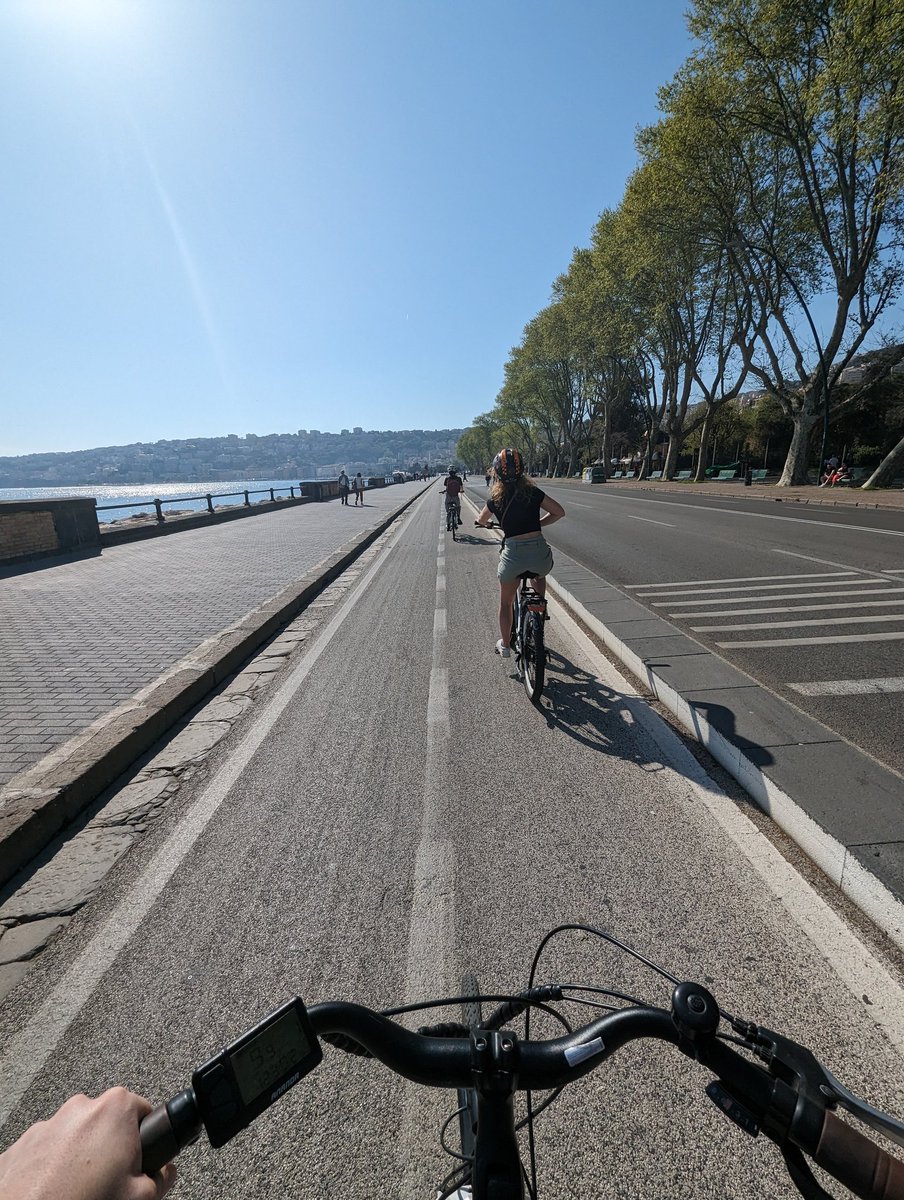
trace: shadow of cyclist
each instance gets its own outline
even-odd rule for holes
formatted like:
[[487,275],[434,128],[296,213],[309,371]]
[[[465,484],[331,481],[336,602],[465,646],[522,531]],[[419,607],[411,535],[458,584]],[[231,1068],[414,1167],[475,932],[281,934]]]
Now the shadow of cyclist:
[[[626,726],[634,723],[632,708],[642,701],[614,690],[582,670],[558,652],[548,649],[547,682],[540,709],[550,727],[561,731],[590,749],[624,759],[627,745],[636,740],[624,737]],[[662,770],[661,761],[651,762],[636,748],[629,757],[647,770]]]

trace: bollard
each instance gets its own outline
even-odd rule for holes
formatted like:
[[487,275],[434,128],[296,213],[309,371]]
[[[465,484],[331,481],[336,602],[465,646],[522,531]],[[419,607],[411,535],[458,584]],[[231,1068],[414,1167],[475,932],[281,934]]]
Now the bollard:
[[294,500],[295,496],[294,486],[290,486],[290,497]]
[[269,490],[270,492],[270,496],[271,502],[275,502],[274,488],[273,490],[272,486]]
[[249,493],[247,489],[244,492],[244,505],[250,507]]
[[156,509],[156,518],[159,523],[163,523],[165,520],[162,510],[161,501],[159,498],[153,501]]
[[207,507],[210,514],[214,513],[214,507],[212,503],[212,494],[206,494]]

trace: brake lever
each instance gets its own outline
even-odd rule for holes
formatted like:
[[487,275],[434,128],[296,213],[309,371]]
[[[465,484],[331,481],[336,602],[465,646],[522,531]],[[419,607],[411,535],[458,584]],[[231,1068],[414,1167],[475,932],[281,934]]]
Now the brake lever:
[[826,1095],[831,1094],[834,1101],[876,1132],[883,1134],[900,1146],[904,1148],[904,1123],[889,1115],[882,1112],[854,1093],[839,1081],[827,1068],[822,1068],[828,1082]]
[[[767,1064],[771,1073],[817,1107],[834,1109],[839,1105],[874,1131],[888,1137],[898,1145],[904,1147],[904,1123],[882,1112],[855,1094],[843,1084],[806,1048],[784,1037],[762,1027],[748,1027],[747,1031],[753,1052]],[[792,1116],[796,1125],[795,1134],[803,1133],[800,1127],[804,1122],[804,1115],[799,1108]]]

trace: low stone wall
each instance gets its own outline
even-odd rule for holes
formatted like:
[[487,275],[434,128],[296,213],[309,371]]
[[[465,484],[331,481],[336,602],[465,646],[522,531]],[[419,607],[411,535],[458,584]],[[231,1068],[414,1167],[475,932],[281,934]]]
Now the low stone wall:
[[13,501],[0,501],[0,564],[20,562],[48,555],[101,547],[94,498],[63,498],[56,499]]
[[326,501],[339,496],[339,487],[338,480],[318,480],[316,481],[301,481],[299,485],[303,496],[313,501]]

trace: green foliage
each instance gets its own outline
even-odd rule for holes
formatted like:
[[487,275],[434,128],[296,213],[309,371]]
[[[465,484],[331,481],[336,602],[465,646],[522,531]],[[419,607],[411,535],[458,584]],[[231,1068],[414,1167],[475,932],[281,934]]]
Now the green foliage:
[[[901,429],[893,394],[873,392],[874,408],[858,406],[852,389],[840,386],[843,371],[904,285],[904,7],[899,0],[697,0],[688,20],[700,44],[660,95],[661,120],[638,133],[639,165],[627,182],[621,205],[600,215],[587,248],[575,251],[568,269],[554,283],[552,303],[529,322],[506,364],[504,384],[487,419],[495,430],[562,472],[613,448],[639,448],[641,433],[668,432],[672,457],[683,435],[690,447],[705,437],[788,454],[783,482],[803,481],[824,410],[835,415],[834,440],[845,438],[853,421],[873,445],[893,444]],[[748,410],[733,404],[750,373],[770,395]],[[827,291],[835,297],[835,315],[824,332],[816,324],[813,301]],[[479,435],[468,430],[466,448],[478,454]]]

